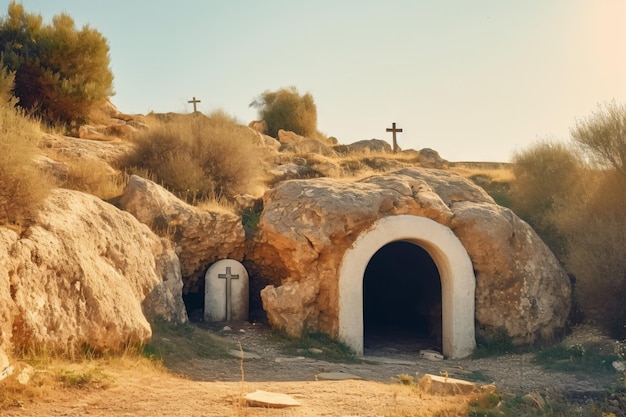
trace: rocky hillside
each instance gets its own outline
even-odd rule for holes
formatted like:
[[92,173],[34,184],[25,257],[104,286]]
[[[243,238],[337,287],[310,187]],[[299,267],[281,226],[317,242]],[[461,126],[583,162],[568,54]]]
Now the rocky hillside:
[[[260,195],[238,195],[224,207],[193,206],[182,201],[156,183],[136,175],[128,176],[118,170],[119,163],[134,147],[132,136],[150,127],[150,120],[160,121],[192,116],[172,115],[124,115],[111,106],[101,126],[82,126],[74,137],[43,133],[37,165],[60,185],[51,194],[32,223],[20,230],[0,227],[0,349],[11,350],[39,349],[71,355],[87,347],[96,351],[119,350],[130,344],[145,343],[151,336],[150,320],[158,317],[183,323],[198,305],[204,287],[203,274],[211,263],[221,258],[246,259],[264,206]],[[448,169],[450,164],[432,150],[407,150],[394,154],[387,142],[375,139],[346,144],[300,137],[292,132],[280,131],[277,139],[254,131],[255,145],[267,155],[266,186],[269,191],[288,180],[327,177],[346,183],[375,174],[413,167]],[[116,185],[99,197],[91,195],[88,178],[97,171],[98,181]],[[269,279],[252,281],[252,308],[260,309],[260,289]],[[70,181],[78,163],[83,167],[82,177]],[[70,183],[75,190],[62,188]]]

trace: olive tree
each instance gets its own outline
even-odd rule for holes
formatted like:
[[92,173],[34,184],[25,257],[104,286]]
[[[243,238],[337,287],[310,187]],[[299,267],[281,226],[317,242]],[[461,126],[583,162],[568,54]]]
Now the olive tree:
[[86,25],[79,30],[75,28],[74,20],[68,15],[63,13],[53,17],[52,24],[44,24],[41,15],[27,13],[22,5],[12,1],[8,7],[8,14],[0,19],[0,52],[3,66],[9,71],[15,74],[13,93],[18,100],[20,107],[50,123],[70,124],[74,122],[83,122],[94,108],[102,103],[113,94],[113,76],[110,68],[109,47],[106,39],[96,30]]

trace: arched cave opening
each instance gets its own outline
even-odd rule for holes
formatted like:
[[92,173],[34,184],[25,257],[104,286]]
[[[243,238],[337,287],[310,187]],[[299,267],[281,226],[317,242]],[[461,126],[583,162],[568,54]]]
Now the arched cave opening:
[[190,322],[198,323],[203,321],[205,296],[205,287],[204,278],[202,278],[196,288],[188,289],[184,289],[182,296]]
[[421,349],[441,349],[441,305],[442,295],[440,275],[437,266],[426,250],[414,243],[403,241],[394,241],[380,248],[371,258],[366,268],[363,280],[363,306],[364,346],[366,352],[381,349],[395,348],[404,351],[413,351]]

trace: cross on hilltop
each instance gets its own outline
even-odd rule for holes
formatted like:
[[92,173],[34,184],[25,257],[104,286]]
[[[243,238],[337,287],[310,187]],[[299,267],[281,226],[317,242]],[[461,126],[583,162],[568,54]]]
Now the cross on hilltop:
[[193,99],[188,101],[188,103],[193,103],[194,113],[197,111],[196,104],[201,102],[201,100],[196,99],[195,95],[193,98]]
[[391,128],[387,128],[386,131],[388,132],[392,132],[393,142],[393,152],[395,153],[397,152],[398,148],[396,137],[396,133],[399,132],[397,133],[403,132],[403,128],[396,128],[396,124],[394,121]]

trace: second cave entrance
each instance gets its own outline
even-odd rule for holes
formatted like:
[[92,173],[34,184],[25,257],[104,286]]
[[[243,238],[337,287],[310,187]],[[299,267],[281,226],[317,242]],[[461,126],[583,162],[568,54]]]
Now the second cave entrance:
[[442,291],[440,275],[436,264],[426,250],[414,243],[407,241],[394,241],[380,248],[370,259],[363,278],[363,313],[364,345],[366,353],[383,350],[415,351],[422,349],[435,349],[441,351],[441,338],[442,332],[441,313]]

